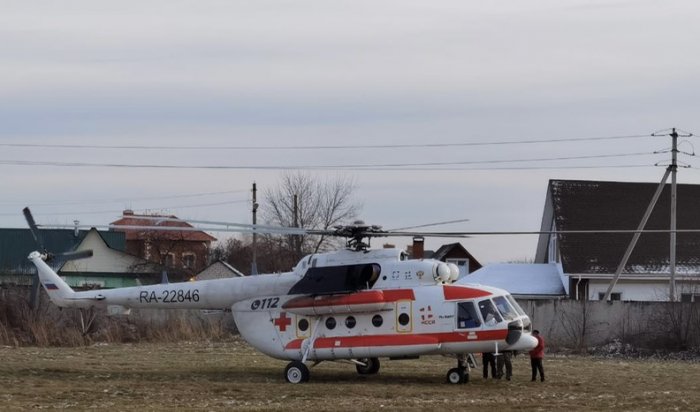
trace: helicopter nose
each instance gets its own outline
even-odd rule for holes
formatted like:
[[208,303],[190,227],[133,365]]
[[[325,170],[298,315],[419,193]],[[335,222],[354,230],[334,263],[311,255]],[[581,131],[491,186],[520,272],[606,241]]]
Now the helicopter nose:
[[515,343],[509,346],[510,351],[511,350],[524,351],[528,351],[536,347],[538,342],[536,338],[531,335],[527,333],[523,333]]

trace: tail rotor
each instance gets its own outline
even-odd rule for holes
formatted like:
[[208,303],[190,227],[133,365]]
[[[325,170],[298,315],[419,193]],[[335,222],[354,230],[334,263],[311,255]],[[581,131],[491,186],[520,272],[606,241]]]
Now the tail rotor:
[[35,241],[44,260],[48,262],[52,260],[65,261],[87,258],[93,256],[93,250],[72,251],[55,254],[48,251],[43,242],[42,236],[29,208],[25,206],[23,213]]

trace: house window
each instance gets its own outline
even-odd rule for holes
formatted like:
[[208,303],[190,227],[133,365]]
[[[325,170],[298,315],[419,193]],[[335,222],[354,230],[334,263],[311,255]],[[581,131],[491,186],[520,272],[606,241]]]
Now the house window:
[[549,247],[547,259],[547,262],[552,263],[559,263],[559,248],[557,245],[557,234],[553,233],[549,235]]
[[173,253],[169,253],[165,255],[164,264],[166,266],[172,267],[174,264],[175,256]]
[[[611,293],[610,296],[610,300],[613,301],[621,301],[621,293]],[[598,295],[598,300],[604,300],[605,296],[605,293],[603,292],[599,292]]]
[[683,293],[682,292],[680,301],[683,302],[689,303],[690,302],[700,302],[700,294],[692,293]]
[[184,268],[193,269],[195,265],[196,260],[196,256],[193,254],[183,254],[183,266]]

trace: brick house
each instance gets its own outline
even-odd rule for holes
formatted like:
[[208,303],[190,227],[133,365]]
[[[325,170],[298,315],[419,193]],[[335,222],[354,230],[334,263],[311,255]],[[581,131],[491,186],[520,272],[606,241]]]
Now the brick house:
[[[217,239],[202,231],[169,231],[129,229],[116,229],[112,230],[124,232],[126,237],[126,252],[161,265],[166,269],[173,280],[181,280],[190,278],[208,266],[208,257],[211,243]],[[182,220],[157,221],[150,218],[159,217],[171,219],[179,219],[173,215],[137,215],[131,210],[124,210],[122,218],[110,224],[114,226],[124,226],[183,227],[192,228],[193,226]]]

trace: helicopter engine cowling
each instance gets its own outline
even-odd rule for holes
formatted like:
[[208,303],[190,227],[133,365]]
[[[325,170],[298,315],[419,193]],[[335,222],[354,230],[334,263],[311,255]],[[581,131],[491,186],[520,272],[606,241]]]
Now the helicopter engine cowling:
[[459,277],[460,272],[458,267],[456,264],[452,263],[447,263],[448,267],[450,268],[450,272],[449,283],[453,283],[457,281]]
[[443,283],[447,282],[450,279],[451,273],[450,267],[444,262],[441,262],[435,265],[433,278],[434,278],[436,282]]

